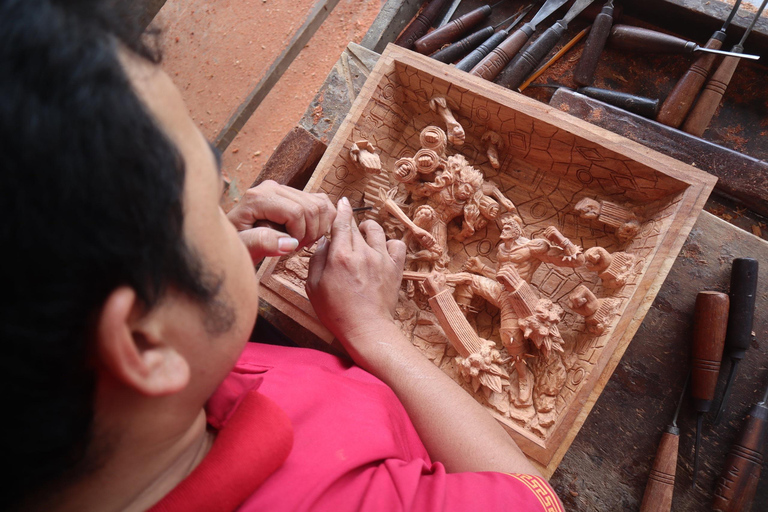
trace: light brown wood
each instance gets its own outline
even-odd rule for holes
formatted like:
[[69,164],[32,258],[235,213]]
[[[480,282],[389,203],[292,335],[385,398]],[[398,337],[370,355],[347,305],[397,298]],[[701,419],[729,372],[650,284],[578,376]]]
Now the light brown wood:
[[[600,393],[655,296],[716,180],[703,172],[503,88],[401,49],[391,47],[383,54],[310,181],[306,190],[348,197],[354,206],[375,201],[371,193],[378,187],[377,217],[390,237],[403,237],[409,247],[408,278],[403,286],[396,316],[408,338],[488,409],[512,435],[527,455],[551,476]],[[478,338],[493,342],[510,377],[502,393],[475,386],[462,377],[457,360],[458,353],[423,288],[427,273],[436,270],[444,274],[452,294],[448,295]],[[272,298],[300,317],[312,308],[302,295],[303,254],[287,259],[267,261],[259,273]],[[363,138],[376,146],[388,181],[375,186],[350,158],[349,147]],[[570,308],[570,295],[583,285],[599,303],[585,316]],[[504,140],[497,171],[488,157],[484,133],[494,131]],[[609,215],[583,219],[573,207],[586,197],[597,202]],[[458,134],[454,121],[464,131],[463,145],[445,144],[442,126]],[[618,237],[617,228],[634,219],[639,226],[634,236]],[[468,186],[468,194],[455,195],[452,186]],[[296,318],[311,330],[317,319]],[[317,335],[331,341],[330,333],[318,328]],[[586,257],[596,253],[589,270]]]

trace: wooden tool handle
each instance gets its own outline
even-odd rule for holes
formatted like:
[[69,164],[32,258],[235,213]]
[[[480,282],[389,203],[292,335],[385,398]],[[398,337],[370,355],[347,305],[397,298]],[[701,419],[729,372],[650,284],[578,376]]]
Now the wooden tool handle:
[[658,111],[659,103],[658,99],[648,98],[621,92],[591,87],[580,87],[576,92],[584,95],[610,104],[650,119],[653,119]]
[[[661,123],[676,128],[680,126],[688,113],[697,95],[704,84],[717,56],[710,53],[701,53],[679,81],[676,84],[662,105],[656,120]],[[709,40],[705,47],[711,49],[721,49],[726,33],[718,30]]]
[[750,409],[750,413],[746,420],[739,441],[733,446],[726,460],[723,473],[715,489],[713,505],[713,510],[723,512],[735,512],[749,509],[757,489],[766,449],[766,433],[768,421],[768,408],[761,403]]
[[695,50],[697,44],[674,36],[651,30],[633,26],[619,24],[612,27],[609,41],[613,47],[630,51],[642,51],[656,53],[689,53]]
[[464,38],[446,47],[439,50],[430,56],[431,58],[446,63],[450,63],[455,61],[474,49],[495,33],[493,27],[485,27],[485,28],[475,32]]
[[693,135],[700,137],[707,128],[714,114],[717,109],[740,60],[740,58],[731,56],[725,56],[722,61],[702,92],[699,98],[685,122],[683,126],[683,130]]
[[721,292],[707,291],[701,291],[697,296],[695,305],[692,356],[691,383],[691,393],[695,400],[697,411],[706,413],[709,409],[714,395],[721,363],[726,332],[729,306],[729,296]]
[[678,453],[679,433],[672,433],[668,431],[663,434],[653,464],[640,508],[640,512],[667,512],[671,510]]
[[588,36],[580,59],[574,72],[574,79],[575,83],[584,86],[590,85],[594,79],[594,75],[598,62],[608,38],[613,22],[613,8],[605,6],[596,17],[590,32]]
[[526,24],[508,37],[495,48],[470,71],[470,74],[481,77],[487,80],[492,81],[519,51],[528,40],[533,33],[534,28],[528,24]]
[[512,89],[517,89],[534,68],[541,62],[557,43],[561,38],[566,28],[558,22],[549,28],[538,38],[529,45],[510,66],[510,69],[505,71],[505,76],[504,85]]
[[456,64],[457,69],[468,72],[472,69],[508,36],[508,32],[504,30],[495,33]]
[[406,28],[398,37],[395,41],[395,44],[412,50],[414,42],[423,36],[429,30],[445,4],[449,0],[432,0],[414,20]]
[[490,15],[491,11],[491,6],[485,5],[474,10],[450,22],[415,41],[413,46],[416,51],[423,54],[430,54],[444,45],[454,41],[468,30],[479,23]]
[[730,297],[730,306],[726,342],[730,358],[735,359],[742,359],[750,345],[755,305],[759,265],[757,260],[752,258],[735,258],[732,265],[729,299]]

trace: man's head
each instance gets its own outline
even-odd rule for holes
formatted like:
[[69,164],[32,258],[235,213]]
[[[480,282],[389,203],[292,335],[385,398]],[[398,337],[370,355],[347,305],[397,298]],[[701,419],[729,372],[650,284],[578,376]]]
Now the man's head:
[[109,452],[106,428],[102,415],[118,416],[137,402],[174,395],[186,404],[203,403],[233,361],[255,318],[256,285],[248,255],[218,206],[220,186],[214,155],[186,113],[183,102],[168,78],[155,66],[156,54],[146,47],[110,1],[0,0],[0,157],[3,163],[0,188],[1,242],[7,255],[1,273],[9,299],[0,311],[3,355],[0,363],[7,413],[14,420],[3,422],[2,453],[7,468],[13,468],[4,495],[7,499],[63,477],[73,478],[100,463],[99,456]]
[[511,213],[507,213],[502,215],[500,219],[501,228],[500,239],[503,240],[515,240],[522,236],[522,229],[520,225],[521,218]]

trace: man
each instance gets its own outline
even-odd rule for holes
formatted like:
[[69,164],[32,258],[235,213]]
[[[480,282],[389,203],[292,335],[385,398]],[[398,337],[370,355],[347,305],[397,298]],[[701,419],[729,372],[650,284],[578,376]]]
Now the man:
[[[4,504],[26,510],[255,510],[460,509],[468,503],[560,511],[556,497],[497,423],[403,338],[391,320],[405,256],[402,242],[387,241],[377,223],[356,224],[345,199],[335,208],[325,196],[307,194],[268,182],[252,190],[228,217],[220,210],[221,178],[215,154],[190,119],[177,89],[113,4],[92,1],[0,0],[0,125],[2,244],[9,257],[1,271],[11,302],[2,308],[2,374],[6,412],[2,436]],[[246,344],[257,314],[258,290],[252,262],[313,243],[331,229],[332,243],[323,238],[311,263],[307,288],[316,311],[358,364],[384,380],[395,392],[359,368],[317,351]],[[286,225],[288,235],[252,225],[262,219]]]

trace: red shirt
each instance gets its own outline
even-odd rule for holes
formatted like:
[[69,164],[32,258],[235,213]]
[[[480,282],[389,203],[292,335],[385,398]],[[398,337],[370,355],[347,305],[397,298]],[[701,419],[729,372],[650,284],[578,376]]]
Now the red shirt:
[[223,510],[264,511],[437,511],[502,510],[562,512],[563,508],[551,487],[541,478],[528,475],[510,475],[499,473],[447,473],[441,463],[431,461],[404,409],[389,387],[367,372],[340,359],[318,351],[249,343],[233,371],[211,398],[207,406],[209,424],[219,432],[208,456],[188,477],[151,510],[156,511],[206,511]]

